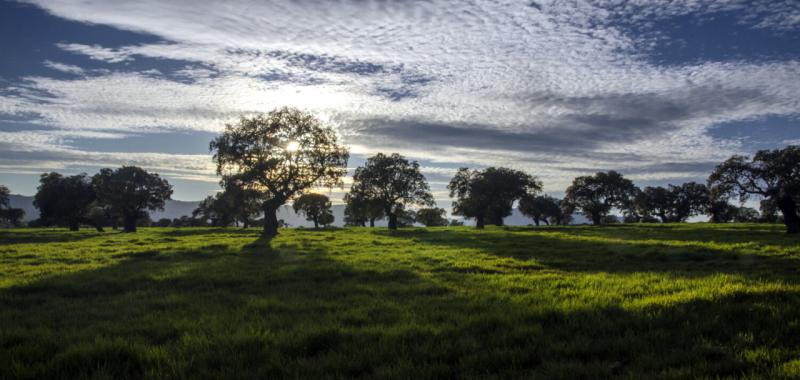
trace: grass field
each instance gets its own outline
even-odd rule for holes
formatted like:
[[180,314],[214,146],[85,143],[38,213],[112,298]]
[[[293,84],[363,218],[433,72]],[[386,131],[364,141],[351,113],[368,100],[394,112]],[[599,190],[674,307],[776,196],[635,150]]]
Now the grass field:
[[784,235],[782,225],[677,224],[597,227],[496,228],[479,231],[465,227],[401,230],[393,233],[385,229],[287,230],[271,241],[260,239],[258,230],[150,228],[134,234],[32,230],[0,230],[0,378],[254,378],[566,378],[799,378],[800,368],[800,239]]

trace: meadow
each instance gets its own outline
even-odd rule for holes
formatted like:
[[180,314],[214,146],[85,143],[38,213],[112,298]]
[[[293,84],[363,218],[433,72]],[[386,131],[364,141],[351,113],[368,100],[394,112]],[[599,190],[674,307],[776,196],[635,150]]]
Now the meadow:
[[799,378],[800,366],[800,239],[784,234],[783,226],[760,224],[657,224],[639,225],[544,227],[491,227],[481,231],[466,227],[416,228],[397,230],[358,228],[320,230],[288,229],[272,240],[261,238],[257,229],[146,228],[134,233],[25,229],[0,231],[0,378],[38,379],[333,378],[522,378],[531,379],[664,378]]

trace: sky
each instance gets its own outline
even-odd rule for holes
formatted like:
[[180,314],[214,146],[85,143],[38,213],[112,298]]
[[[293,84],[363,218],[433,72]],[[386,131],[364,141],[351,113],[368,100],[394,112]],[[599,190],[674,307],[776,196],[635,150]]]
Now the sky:
[[[714,166],[731,156],[800,143],[800,0],[677,0],[393,1],[389,0],[285,1],[38,0],[18,2],[0,0],[0,182],[17,194],[33,195],[41,172],[94,173],[100,168],[134,164],[158,173],[174,185],[174,200],[198,200],[218,190],[218,181],[208,148],[209,141],[238,118],[290,105],[313,113],[334,129],[351,151],[351,170],[372,154],[397,152],[419,161],[438,201],[449,204],[445,186],[458,167],[504,166],[527,171],[543,180],[545,191],[558,197],[576,176],[616,169],[640,186],[705,180]],[[346,188],[329,192],[337,202]]]

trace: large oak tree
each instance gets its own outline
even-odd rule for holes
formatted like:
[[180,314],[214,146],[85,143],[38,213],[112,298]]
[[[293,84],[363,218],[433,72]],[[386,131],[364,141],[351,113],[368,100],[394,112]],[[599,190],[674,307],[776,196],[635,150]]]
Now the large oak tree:
[[[306,218],[306,220],[313,222],[315,230],[321,224],[329,224],[333,222],[333,216],[331,208],[332,204],[329,198],[323,194],[313,193],[308,193],[302,195],[294,201],[292,206],[295,212],[299,214],[302,213]],[[322,221],[326,221],[330,218],[330,223],[322,223]]]
[[166,200],[170,199],[173,192],[171,185],[157,174],[148,172],[141,168],[134,166],[124,166],[118,169],[105,168],[92,177],[92,184],[97,196],[97,200],[102,207],[106,207],[112,215],[121,216],[123,220],[123,232],[135,232],[138,220],[148,217],[147,210],[163,210]]
[[345,220],[344,221],[346,225],[355,226],[366,226],[368,221],[370,227],[375,227],[375,220],[380,220],[385,216],[383,206],[379,200],[368,198],[368,194],[360,192],[358,188],[352,188],[344,197],[345,206],[344,213]]
[[511,214],[514,202],[526,196],[532,196],[541,191],[542,185],[535,177],[521,171],[500,167],[490,167],[482,170],[471,170],[467,168],[460,168],[447,186],[451,196],[457,199],[452,203],[453,209],[453,214],[476,219],[476,227],[480,229],[487,223],[502,225],[503,219]]
[[800,216],[798,212],[798,201],[800,201],[800,159],[800,146],[788,146],[783,149],[758,151],[752,159],[745,156],[735,155],[719,165],[709,177],[709,186],[718,192],[738,195],[742,202],[754,195],[773,201],[782,214],[787,233],[800,233]]
[[312,115],[294,108],[283,107],[264,114],[248,118],[243,116],[237,124],[228,124],[223,134],[210,142],[210,149],[214,154],[218,174],[223,175],[223,181],[239,181],[248,189],[258,191],[263,199],[261,206],[264,214],[264,236],[274,236],[278,234],[277,209],[288,201],[315,186],[341,186],[349,155],[348,149],[340,144],[334,131]]
[[630,208],[637,193],[637,189],[631,180],[626,179],[619,173],[615,171],[599,172],[592,176],[581,176],[574,179],[572,185],[568,187],[566,191],[565,200],[573,205],[596,225],[600,224],[613,208],[624,209]]
[[396,229],[398,225],[398,213],[404,210],[406,206],[412,205],[433,206],[434,202],[426,179],[419,169],[419,164],[415,161],[409,161],[397,153],[386,155],[380,153],[367,159],[364,166],[357,168],[353,177],[353,184],[351,188],[351,193],[358,194],[366,199],[374,200],[382,206],[384,213],[388,218],[388,229]]
[[98,232],[103,230],[99,222],[90,216],[92,209],[96,207],[97,195],[89,177],[84,173],[67,177],[55,172],[41,174],[40,182],[32,204],[40,210],[40,220],[43,225],[65,225],[72,231],[78,231],[81,224],[93,225]]

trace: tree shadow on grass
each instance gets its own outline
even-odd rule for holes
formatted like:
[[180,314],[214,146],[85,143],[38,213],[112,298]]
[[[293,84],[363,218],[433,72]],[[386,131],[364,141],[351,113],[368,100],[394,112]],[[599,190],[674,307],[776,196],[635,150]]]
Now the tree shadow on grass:
[[617,376],[637,378],[672,378],[756,375],[775,377],[780,366],[800,355],[800,295],[794,291],[779,289],[757,293],[738,292],[711,299],[695,299],[628,310],[615,305],[585,306],[567,303],[542,303],[521,294],[511,298],[485,292],[463,293],[447,284],[398,267],[346,263],[332,258],[318,242],[258,238],[240,250],[217,244],[171,253],[134,254],[112,266],[45,279],[0,291],[0,377],[19,378],[432,378],[607,378]]
[[73,242],[103,236],[107,236],[116,232],[98,232],[91,230],[72,232],[65,229],[43,229],[0,229],[0,245],[9,244],[39,244],[50,243]]
[[[541,267],[574,272],[606,272],[613,273],[668,272],[683,276],[703,276],[720,273],[736,274],[750,279],[776,278],[793,283],[800,281],[800,257],[790,254],[766,255],[742,252],[746,250],[753,251],[760,244],[769,245],[774,241],[767,239],[753,241],[755,248],[744,245],[718,245],[692,240],[676,234],[663,235],[662,239],[640,238],[629,235],[611,236],[605,233],[606,229],[580,229],[564,227],[546,229],[500,228],[477,232],[470,229],[421,229],[390,231],[376,231],[372,233],[404,240],[410,239],[423,245],[442,246],[459,249],[465,252],[473,250],[523,261],[535,261]],[[733,237],[722,235],[726,240]],[[787,247],[796,250],[796,246]]]
[[216,234],[220,233],[240,235],[253,235],[255,236],[259,234],[261,230],[256,228],[250,228],[246,229],[235,227],[229,227],[225,228],[221,227],[187,227],[185,228],[180,228],[166,229],[163,231],[159,231],[160,234],[166,236],[177,237],[201,235]]

